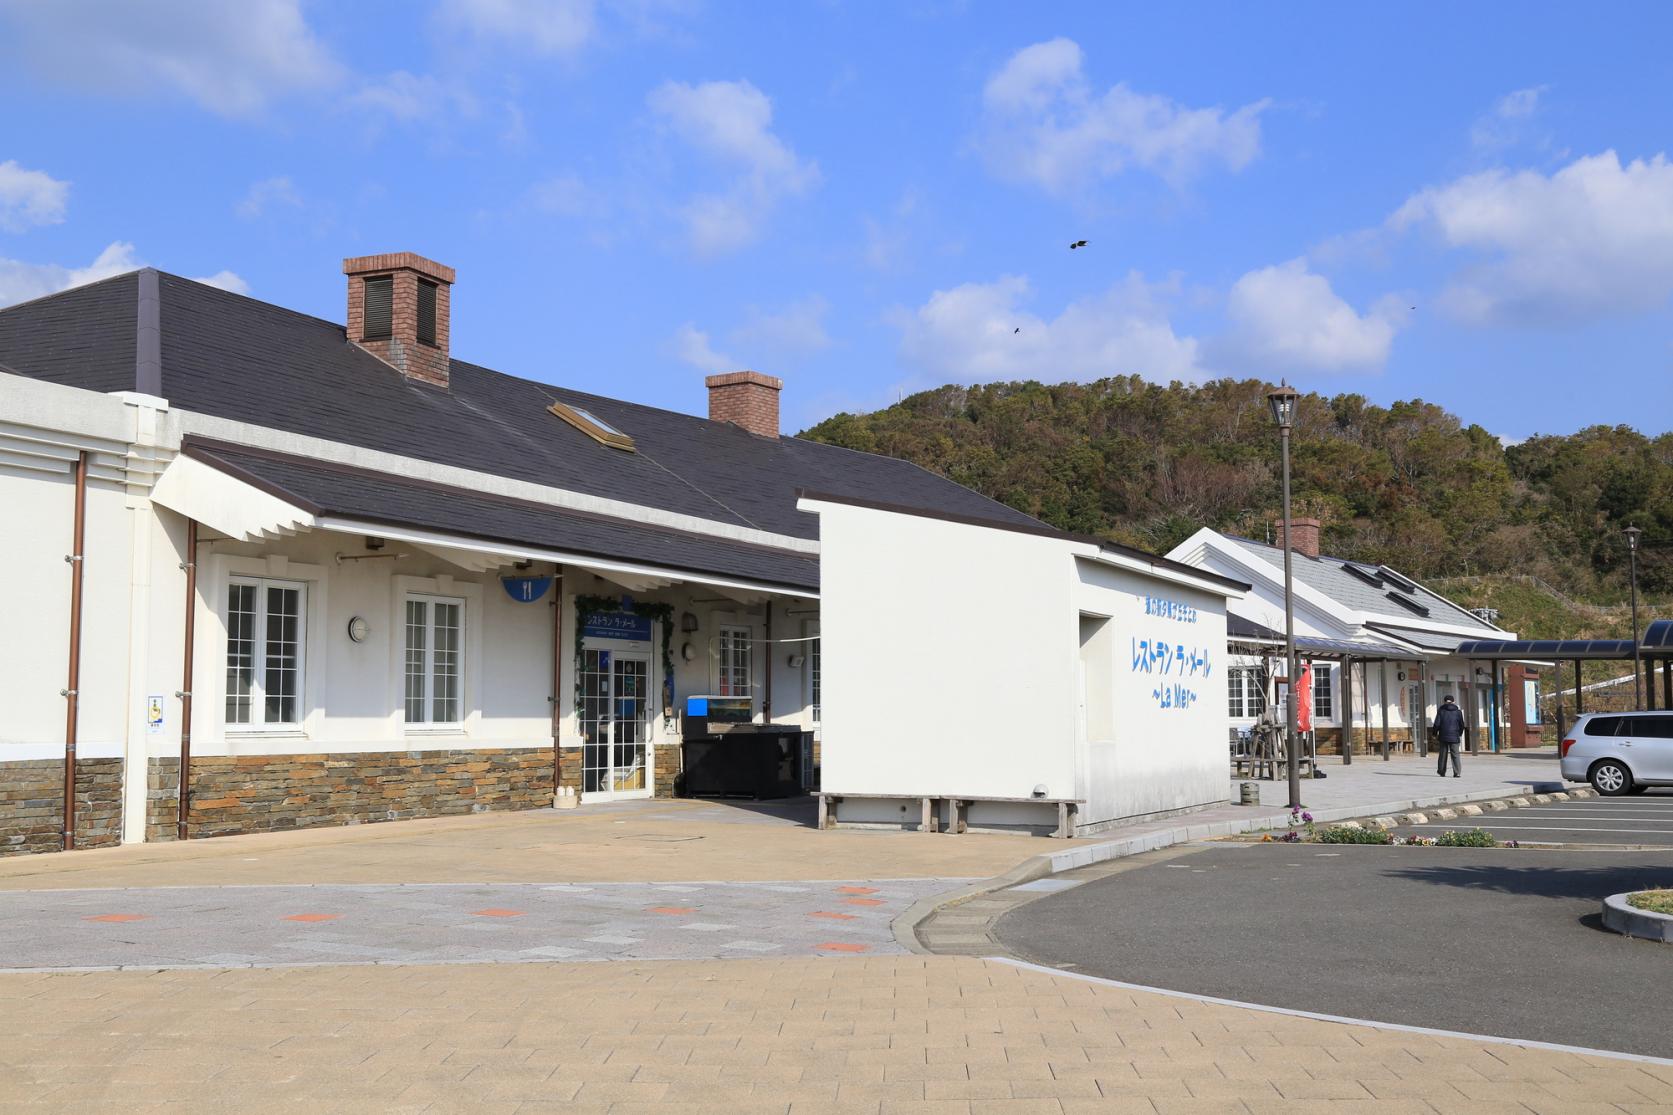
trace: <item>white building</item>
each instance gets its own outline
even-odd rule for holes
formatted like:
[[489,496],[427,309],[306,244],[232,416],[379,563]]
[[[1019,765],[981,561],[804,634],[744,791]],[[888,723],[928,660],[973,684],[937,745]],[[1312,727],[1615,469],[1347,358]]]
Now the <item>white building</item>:
[[[810,732],[827,787],[852,792],[1086,799],[1082,825],[1223,800],[1224,601],[1242,586],[1162,559],[1076,539],[908,463],[778,435],[778,380],[751,372],[709,377],[709,419],[593,396],[490,370],[450,357],[452,270],[407,253],[348,260],[346,327],[147,269],[0,311],[0,503],[9,514],[0,563],[13,586],[0,653],[0,852],[61,848],[68,822],[79,846],[550,805],[557,785],[589,801],[675,793],[681,779],[681,715],[692,696],[735,700],[749,721]],[[991,820],[1049,824],[1044,809],[992,808]]]
[[[1345,723],[1351,714],[1356,750],[1379,750],[1385,737],[1393,748],[1425,748],[1425,732],[1442,700],[1449,695],[1458,702],[1471,726],[1469,745],[1486,747],[1496,730],[1503,734],[1507,720],[1492,716],[1496,666],[1454,654],[1461,642],[1516,637],[1391,568],[1320,554],[1318,520],[1297,519],[1292,552],[1294,615],[1298,662],[1312,662],[1315,729],[1320,752],[1339,749]],[[1249,593],[1231,602],[1228,623],[1235,652],[1229,663],[1227,711],[1232,728],[1247,729],[1271,701],[1282,707],[1282,687],[1274,681],[1283,673],[1284,602],[1282,529],[1276,546],[1229,536],[1204,527],[1170,552],[1169,558],[1251,584]]]

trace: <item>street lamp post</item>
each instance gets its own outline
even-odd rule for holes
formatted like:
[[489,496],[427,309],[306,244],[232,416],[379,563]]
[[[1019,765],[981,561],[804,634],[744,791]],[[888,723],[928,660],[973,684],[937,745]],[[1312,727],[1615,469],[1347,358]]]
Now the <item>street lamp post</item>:
[[1290,488],[1290,442],[1297,392],[1282,382],[1280,387],[1266,395],[1280,432],[1282,462],[1284,595],[1287,694],[1286,707],[1286,750],[1289,790],[1289,807],[1293,812],[1302,809],[1299,768],[1298,703],[1293,600],[1291,497]]
[[1639,709],[1644,707],[1642,688],[1642,680],[1640,640],[1636,584],[1636,555],[1642,530],[1635,526],[1628,526],[1624,531],[1628,541],[1630,568],[1630,585],[1634,686],[1635,697],[1634,708]]

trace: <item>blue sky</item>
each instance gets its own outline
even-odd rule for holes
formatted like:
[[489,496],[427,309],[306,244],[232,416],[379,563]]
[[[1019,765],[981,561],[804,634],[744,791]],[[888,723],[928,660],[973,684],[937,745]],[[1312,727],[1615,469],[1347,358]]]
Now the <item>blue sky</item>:
[[1304,388],[1436,401],[1506,438],[1625,422],[1655,434],[1673,427],[1673,188],[1665,53],[1673,10],[1659,4],[1555,5],[752,3],[442,0],[432,3],[0,1],[0,302],[11,302],[145,263],[341,321],[343,256],[411,249],[455,267],[453,355],[514,373],[699,413],[704,372],[749,367],[784,376],[786,429],[941,383],[1136,373],[1157,380],[1284,375]]

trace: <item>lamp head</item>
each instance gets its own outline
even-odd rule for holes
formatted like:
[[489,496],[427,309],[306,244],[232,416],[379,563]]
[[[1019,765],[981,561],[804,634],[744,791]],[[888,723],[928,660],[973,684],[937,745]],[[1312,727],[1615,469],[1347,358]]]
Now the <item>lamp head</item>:
[[1300,394],[1286,384],[1281,382],[1280,386],[1266,395],[1275,421],[1281,430],[1287,430],[1292,426],[1295,404]]
[[1633,551],[1637,550],[1642,532],[1641,528],[1634,526],[1628,526],[1623,532],[1627,538],[1629,550]]

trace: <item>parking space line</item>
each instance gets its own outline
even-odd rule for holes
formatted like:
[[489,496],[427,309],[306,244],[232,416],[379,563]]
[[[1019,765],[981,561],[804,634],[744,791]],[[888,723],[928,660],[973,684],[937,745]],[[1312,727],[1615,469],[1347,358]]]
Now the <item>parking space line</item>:
[[[1492,824],[1492,831],[1558,831],[1608,833],[1636,833],[1663,836],[1668,836],[1673,834],[1665,830],[1604,828],[1591,826],[1546,826],[1511,824]],[[1458,829],[1456,824],[1430,823],[1426,824],[1401,826],[1405,828],[1423,828]],[[1474,827],[1486,827],[1480,825]]]

